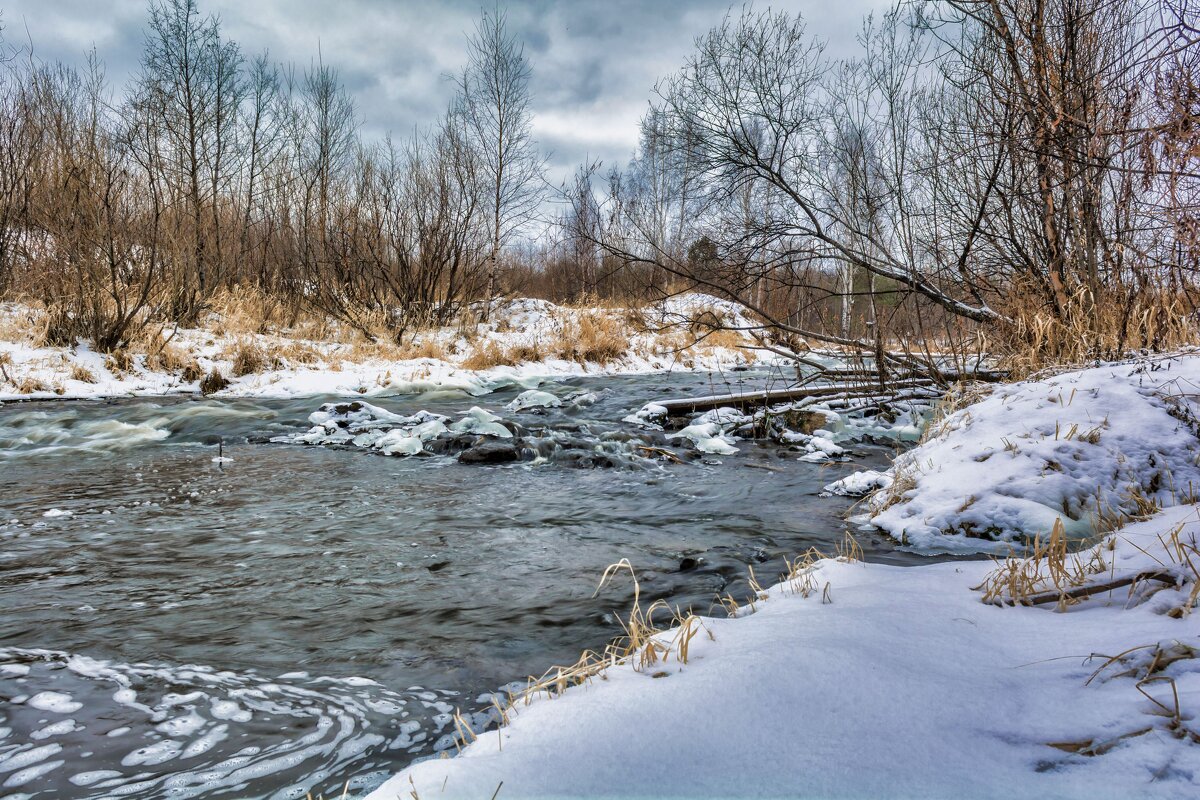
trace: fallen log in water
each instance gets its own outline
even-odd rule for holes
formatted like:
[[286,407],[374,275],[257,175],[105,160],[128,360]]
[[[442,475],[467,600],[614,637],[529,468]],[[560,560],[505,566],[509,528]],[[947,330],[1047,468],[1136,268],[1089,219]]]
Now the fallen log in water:
[[861,397],[877,397],[901,390],[917,388],[934,388],[934,384],[927,379],[912,378],[889,382],[886,391],[881,391],[877,385],[863,382],[822,384],[790,387],[785,389],[776,389],[660,401],[654,403],[667,409],[668,416],[679,416],[726,407],[736,408],[740,410],[812,398]]

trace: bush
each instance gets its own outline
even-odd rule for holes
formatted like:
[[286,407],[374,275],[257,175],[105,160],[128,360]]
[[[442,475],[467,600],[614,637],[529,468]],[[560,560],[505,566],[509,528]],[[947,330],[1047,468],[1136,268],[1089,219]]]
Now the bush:
[[201,380],[199,388],[203,395],[210,395],[220,391],[230,386],[230,382],[218,369],[214,368]]

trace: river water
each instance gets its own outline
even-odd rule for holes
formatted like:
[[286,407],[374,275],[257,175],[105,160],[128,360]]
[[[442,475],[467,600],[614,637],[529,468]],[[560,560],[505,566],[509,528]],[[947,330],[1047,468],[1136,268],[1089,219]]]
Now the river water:
[[[628,580],[592,597],[604,567],[626,557],[638,568],[645,596],[710,613],[717,594],[744,596],[749,565],[764,584],[783,570],[783,560],[816,545],[829,550],[842,537],[847,499],[816,497],[822,485],[857,469],[886,463],[886,447],[857,445],[852,463],[808,464],[777,444],[741,442],[738,455],[665,463],[622,455],[623,418],[649,400],[763,386],[773,376],[753,371],[726,376],[687,374],[569,379],[541,387],[563,397],[587,389],[592,404],[518,414],[503,410],[519,386],[474,399],[456,391],[371,399],[371,403],[405,415],[421,409],[453,416],[477,404],[529,428],[558,431],[616,452],[612,468],[584,468],[554,459],[495,466],[459,463],[450,456],[395,458],[347,449],[268,442],[308,428],[307,416],[330,398],[227,400],[160,398],[0,406],[0,796],[16,798],[295,798],[370,789],[408,762],[452,747],[453,711],[482,727],[491,693],[611,640],[630,598]],[[871,532],[855,531],[869,560],[906,564],[914,560]]]

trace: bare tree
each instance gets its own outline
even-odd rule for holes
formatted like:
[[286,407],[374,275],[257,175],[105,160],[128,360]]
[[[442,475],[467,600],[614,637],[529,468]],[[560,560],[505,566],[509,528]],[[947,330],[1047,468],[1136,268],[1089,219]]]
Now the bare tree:
[[485,11],[468,41],[469,63],[457,80],[461,115],[480,154],[480,174],[488,189],[487,198],[491,232],[491,243],[486,290],[485,319],[496,290],[496,279],[501,251],[513,235],[533,218],[543,197],[545,157],[540,154],[532,137],[529,82],[531,70],[522,45],[508,27],[506,15],[497,8],[490,13]]
[[150,4],[150,20],[139,74],[131,93],[144,118],[153,122],[167,158],[162,162],[175,192],[184,204],[183,214],[175,220],[182,238],[191,241],[189,271],[194,278],[181,285],[176,302],[181,316],[188,319],[198,311],[200,300],[212,286],[212,270],[219,266],[220,220],[217,197],[229,187],[232,173],[231,154],[237,151],[232,142],[241,95],[241,56],[236,44],[221,40],[219,19],[201,16],[195,0],[156,0]]

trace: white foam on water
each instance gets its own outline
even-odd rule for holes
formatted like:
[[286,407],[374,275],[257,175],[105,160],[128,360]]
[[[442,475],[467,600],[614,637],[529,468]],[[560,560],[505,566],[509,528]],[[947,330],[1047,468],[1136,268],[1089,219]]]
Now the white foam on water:
[[45,691],[34,695],[26,701],[29,705],[40,710],[66,714],[72,713],[82,708],[82,703],[73,700],[70,695],[53,691]]
[[63,749],[62,745],[57,743],[50,743],[44,745],[19,749],[7,757],[0,761],[0,773],[23,769],[60,753]]
[[30,734],[30,738],[40,741],[44,739],[62,735],[73,732],[80,729],[74,719],[68,719],[52,723]]
[[72,776],[68,779],[72,784],[83,787],[88,787],[103,780],[107,780],[121,777],[122,773],[114,770],[95,770],[79,773]]
[[[371,774],[375,779],[359,785],[368,789],[386,777],[399,752],[402,758],[433,754],[431,734],[446,729],[452,693],[419,690],[440,713],[405,710],[422,704],[413,692],[395,692],[366,677],[334,677],[295,672],[271,678],[196,665],[126,664],[46,650],[0,648],[0,680],[27,681],[43,691],[15,697],[7,724],[17,732],[0,730],[8,758],[0,762],[0,778],[33,790],[39,800],[54,782],[53,772],[66,762],[74,771],[59,778],[60,784],[86,788],[97,796],[143,800],[204,797],[216,794],[302,798],[308,792],[330,794],[333,786],[317,782],[339,776]],[[33,714],[72,709],[71,718],[39,721]],[[264,736],[263,730],[280,730],[280,735]]]

